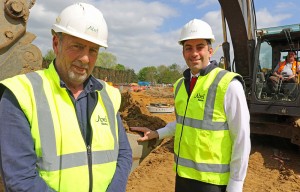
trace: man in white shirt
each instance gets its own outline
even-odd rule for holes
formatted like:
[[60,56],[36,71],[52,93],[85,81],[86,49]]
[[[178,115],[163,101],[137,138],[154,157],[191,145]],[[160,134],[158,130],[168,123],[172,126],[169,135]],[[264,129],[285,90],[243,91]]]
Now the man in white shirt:
[[[167,124],[164,128],[154,131],[144,127],[134,127],[130,130],[140,131],[145,134],[138,141],[144,141],[156,138],[162,139],[168,137],[175,136],[174,143],[174,147],[176,179],[175,192],[183,191],[224,192],[241,192],[246,174],[250,150],[250,133],[249,112],[243,88],[243,81],[240,75],[218,68],[216,61],[210,61],[213,51],[211,44],[215,39],[210,26],[206,22],[196,19],[187,23],[182,30],[179,42],[183,47],[183,56],[189,68],[184,72],[183,77],[175,83],[174,88],[176,115],[176,121]],[[197,77],[196,84],[190,85],[192,77]],[[190,90],[190,86],[195,88]]]

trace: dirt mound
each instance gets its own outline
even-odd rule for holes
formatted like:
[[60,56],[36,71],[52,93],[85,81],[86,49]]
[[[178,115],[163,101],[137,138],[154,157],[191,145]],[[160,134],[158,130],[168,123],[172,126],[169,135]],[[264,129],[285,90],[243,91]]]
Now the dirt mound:
[[122,101],[120,109],[121,116],[123,123],[124,126],[127,132],[130,132],[129,127],[147,127],[152,130],[156,130],[166,125],[166,122],[163,120],[161,118],[149,115],[149,112],[146,112],[145,105],[136,100],[132,97],[133,92],[124,92],[126,93],[122,93]]
[[252,146],[248,169],[246,180],[244,187],[244,191],[247,192],[265,191],[270,192],[300,192],[300,156],[297,147],[293,146],[288,140],[281,138],[276,137],[266,136],[253,135],[251,138],[252,142]]

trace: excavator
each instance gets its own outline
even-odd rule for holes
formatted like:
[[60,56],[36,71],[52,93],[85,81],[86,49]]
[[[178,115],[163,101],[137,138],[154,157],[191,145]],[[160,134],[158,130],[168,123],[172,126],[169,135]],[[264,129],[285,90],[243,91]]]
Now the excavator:
[[[255,8],[253,0],[219,0],[222,12],[223,33],[224,41],[222,45],[224,54],[225,67],[229,70],[236,72],[242,75],[245,81],[246,92],[246,96],[250,113],[251,133],[281,137],[288,139],[295,145],[300,145],[300,118],[299,74],[296,75],[297,83],[290,83],[288,91],[283,91],[279,85],[277,90],[272,90],[268,84],[268,80],[278,63],[285,60],[288,52],[292,51],[296,53],[296,60],[298,60],[298,52],[300,49],[300,24],[273,27],[257,29]],[[227,40],[227,25],[230,32],[232,43],[234,59],[230,63],[230,46]]]
[[[253,0],[218,0],[221,6],[223,34],[224,41],[222,45],[225,69],[236,72],[243,76],[245,83],[245,92],[251,116],[251,132],[258,134],[271,135],[290,139],[292,143],[300,146],[300,107],[299,84],[295,83],[292,93],[288,95],[279,90],[272,92],[267,85],[267,79],[270,75],[279,61],[283,60],[289,51],[294,51],[298,53],[300,49],[299,45],[300,39],[300,24],[260,29],[256,28],[256,20],[255,9]],[[26,25],[28,20],[30,8],[35,4],[35,0],[0,0],[0,80],[19,74],[37,70],[42,68],[42,55],[40,49],[31,43],[35,39],[35,35],[26,31]],[[150,145],[146,142],[139,143],[135,140],[140,136],[128,133],[127,135],[133,150],[133,170],[137,167],[142,160],[150,153],[152,149],[160,143],[158,140],[155,144]],[[231,54],[230,47],[227,36],[227,26],[230,32],[233,50],[233,54]]]

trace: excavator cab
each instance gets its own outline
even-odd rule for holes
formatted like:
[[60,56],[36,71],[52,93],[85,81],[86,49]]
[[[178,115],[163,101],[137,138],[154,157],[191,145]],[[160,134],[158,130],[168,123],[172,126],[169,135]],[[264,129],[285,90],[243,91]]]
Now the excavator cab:
[[[272,135],[291,139],[291,142],[300,146],[300,96],[299,71],[300,63],[298,62],[300,46],[300,27],[299,23],[294,25],[290,25],[275,27],[260,29],[255,30],[257,39],[253,57],[253,72],[252,85],[248,102],[251,115],[251,133]],[[286,81],[290,74],[280,74],[284,77],[278,81],[278,85],[274,90],[270,85],[272,75],[278,63],[285,61],[289,52],[295,52],[296,69],[297,73],[296,73],[293,81]]]
[[[284,26],[260,29],[256,30],[257,38],[257,42],[254,61],[255,67],[256,72],[254,72],[255,76],[255,82],[253,90],[254,90],[255,99],[259,102],[270,103],[276,104],[277,103],[284,104],[291,103],[292,104],[297,101],[299,93],[299,78],[298,74],[299,70],[298,61],[296,66],[297,70],[297,73],[294,78],[290,79],[288,77],[292,74],[282,73],[283,78],[279,79],[273,76],[274,70],[277,70],[278,63],[285,61],[288,54],[288,52],[296,52],[296,60],[298,60],[298,55],[300,39],[300,25],[287,25],[289,26]],[[276,79],[276,83],[274,82]]]

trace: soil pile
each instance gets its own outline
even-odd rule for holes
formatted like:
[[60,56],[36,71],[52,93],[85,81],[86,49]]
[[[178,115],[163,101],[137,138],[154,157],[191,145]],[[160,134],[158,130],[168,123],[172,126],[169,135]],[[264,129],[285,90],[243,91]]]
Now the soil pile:
[[122,100],[120,110],[121,116],[123,123],[124,126],[127,132],[131,132],[129,128],[130,127],[147,127],[152,130],[156,130],[166,125],[165,121],[158,117],[152,116],[145,110],[145,106],[143,102],[142,104],[141,101],[134,100],[132,96],[135,92],[124,92],[126,93],[122,93]]

